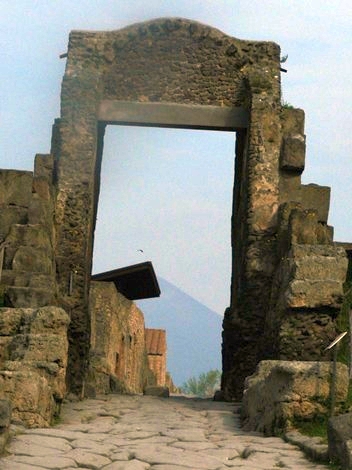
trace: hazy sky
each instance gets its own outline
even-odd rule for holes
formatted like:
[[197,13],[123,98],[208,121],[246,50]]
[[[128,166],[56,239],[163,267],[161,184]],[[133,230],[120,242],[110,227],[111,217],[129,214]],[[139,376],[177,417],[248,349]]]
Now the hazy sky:
[[[73,29],[114,30],[136,22],[164,16],[178,16],[203,22],[241,39],[272,40],[280,44],[283,56],[288,54],[287,73],[282,76],[283,96],[286,101],[306,111],[307,157],[303,181],[332,186],[332,197],[329,223],[335,227],[335,240],[352,242],[352,209],[350,199],[352,175],[352,115],[351,111],[352,93],[351,77],[352,11],[349,1],[245,0],[75,0],[0,0],[0,58],[1,64],[0,101],[0,167],[32,170],[35,153],[49,153],[52,123],[59,114],[59,96],[65,61],[58,58],[66,50],[69,31]],[[95,249],[94,270],[98,272],[150,259],[159,274],[219,313],[223,312],[229,301],[230,271],[230,220],[233,177],[234,135],[230,133],[188,131],[110,126],[106,134],[102,173],[102,190],[99,207]]]

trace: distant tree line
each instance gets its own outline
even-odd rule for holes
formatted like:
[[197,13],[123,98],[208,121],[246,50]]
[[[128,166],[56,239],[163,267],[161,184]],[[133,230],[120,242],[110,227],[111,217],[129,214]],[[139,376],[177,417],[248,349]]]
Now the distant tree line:
[[213,396],[216,390],[220,388],[221,371],[215,369],[209,371],[205,373],[200,374],[198,378],[194,377],[189,378],[180,388],[181,392],[186,395],[191,395],[203,398],[208,398]]

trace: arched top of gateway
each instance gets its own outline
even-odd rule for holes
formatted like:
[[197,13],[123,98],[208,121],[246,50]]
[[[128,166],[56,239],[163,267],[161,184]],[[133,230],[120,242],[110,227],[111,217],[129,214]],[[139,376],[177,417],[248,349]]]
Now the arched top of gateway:
[[272,42],[250,41],[233,38],[216,29],[195,21],[179,18],[161,18],[132,25],[119,30],[102,32],[72,31],[70,35],[65,79],[86,80],[94,82],[99,99],[108,99],[138,102],[160,102],[234,107],[242,106],[248,102],[246,86],[253,80],[254,87],[267,90],[270,95],[279,98],[280,80],[280,47]]

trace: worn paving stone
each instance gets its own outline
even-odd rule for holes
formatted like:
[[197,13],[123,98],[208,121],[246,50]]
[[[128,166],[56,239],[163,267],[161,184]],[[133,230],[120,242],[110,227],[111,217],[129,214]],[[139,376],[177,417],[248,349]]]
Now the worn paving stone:
[[152,468],[149,464],[140,461],[136,459],[134,459],[127,462],[115,462],[104,467],[104,470],[146,470]]
[[63,455],[63,450],[45,447],[39,445],[31,444],[27,442],[22,442],[17,440],[14,442],[12,442],[7,450],[11,453],[17,455],[37,456],[56,455]]
[[99,454],[95,454],[86,450],[88,449],[74,449],[67,453],[65,456],[75,461],[79,467],[83,465],[93,469],[98,469],[102,468],[112,462],[109,458],[108,458]]
[[77,466],[74,460],[63,456],[58,456],[34,457],[27,456],[21,455],[23,456],[16,456],[14,460],[19,463],[25,464],[29,464],[32,466],[38,467],[46,469],[67,469],[68,467],[77,468]]
[[14,461],[14,459],[10,457],[11,458],[5,458],[1,459],[1,470],[39,470],[43,468],[41,467],[35,466]]
[[[39,447],[52,449],[56,452],[58,450],[63,452],[67,452],[72,449],[72,448],[68,441],[60,437],[44,436],[45,435],[25,434],[23,435],[19,435],[14,438],[10,444],[9,451],[15,453],[19,450],[22,450],[28,447]],[[51,450],[44,449],[45,453],[51,452]]]
[[177,441],[171,444],[170,442],[169,446],[185,450],[199,451],[213,449],[219,449],[217,446],[212,443],[207,441],[205,442],[191,442]]
[[128,450],[121,450],[110,455],[110,459],[114,462],[115,461],[126,461],[131,460],[132,456],[133,456],[132,452]]
[[177,465],[169,464],[162,464],[160,465],[155,465],[151,468],[154,470],[185,470],[185,468],[186,467]]
[[135,453],[136,458],[142,461],[150,463],[151,465],[162,464],[173,464],[176,462],[181,466],[189,468],[198,469],[215,470],[222,464],[221,460],[208,456],[204,457],[204,455],[195,452],[187,451],[182,451],[178,449],[171,449],[169,450],[156,447],[153,449],[149,449],[137,450]]
[[108,456],[115,451],[116,451],[117,447],[113,444],[97,442],[93,440],[89,440],[88,438],[86,439],[79,439],[71,442],[71,446],[74,448],[86,449],[88,451],[98,454],[106,456]]
[[43,428],[33,429],[26,431],[26,434],[35,435],[41,436],[60,437],[68,441],[72,441],[78,439],[84,438],[88,435],[85,433],[77,431],[71,431],[54,427],[55,428]]
[[226,470],[232,469],[253,470],[274,470],[278,468],[289,470],[324,470],[326,466],[309,461],[297,447],[278,438],[265,438],[259,433],[249,433],[241,430],[238,409],[234,404],[173,397],[167,400],[149,396],[124,396],[112,395],[96,400],[92,399],[76,403],[67,403],[63,405],[63,415],[60,425],[50,429],[22,430],[23,434],[16,436],[6,450],[11,454],[0,459],[0,470],[40,470],[44,469],[117,470]]

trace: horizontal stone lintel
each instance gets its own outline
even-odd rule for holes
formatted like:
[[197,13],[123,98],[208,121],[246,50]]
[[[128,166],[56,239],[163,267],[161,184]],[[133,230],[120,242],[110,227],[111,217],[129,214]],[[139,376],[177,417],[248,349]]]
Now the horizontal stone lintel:
[[248,127],[248,120],[249,113],[247,109],[243,107],[227,107],[208,105],[197,105],[166,103],[131,102],[112,100],[102,100],[98,109],[98,120],[106,124],[113,124],[143,126],[196,129],[230,131],[237,131]]

